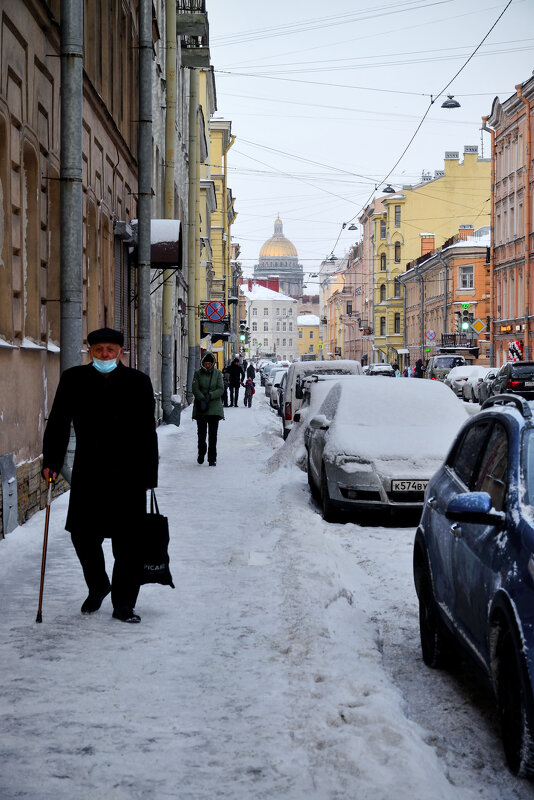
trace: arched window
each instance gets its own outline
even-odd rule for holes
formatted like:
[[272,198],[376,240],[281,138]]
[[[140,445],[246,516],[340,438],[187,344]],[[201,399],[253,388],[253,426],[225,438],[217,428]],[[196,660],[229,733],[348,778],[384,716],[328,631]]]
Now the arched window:
[[382,284],[380,287],[380,302],[384,302],[386,299],[386,284]]
[[383,252],[380,256],[380,267],[381,271],[386,271],[386,254],[384,253]]
[[400,263],[401,259],[401,246],[400,242],[396,242],[395,245],[395,253],[394,260],[395,258],[395,263]]

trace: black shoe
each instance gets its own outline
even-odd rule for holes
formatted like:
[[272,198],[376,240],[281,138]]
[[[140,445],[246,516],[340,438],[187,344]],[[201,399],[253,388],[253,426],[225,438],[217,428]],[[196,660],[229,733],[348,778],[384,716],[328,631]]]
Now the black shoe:
[[209,466],[216,466],[216,462],[214,461],[210,461],[209,464]]
[[197,463],[199,464],[203,464],[204,462],[204,456],[199,455],[197,458]]
[[102,603],[105,598],[111,591],[111,586],[108,586],[105,590],[100,593],[90,593],[84,602],[81,607],[81,613],[86,614],[93,613],[100,609]]
[[112,614],[113,618],[114,618],[127,623],[140,623],[141,619],[139,615],[135,613],[133,609],[129,609],[121,610],[115,609]]

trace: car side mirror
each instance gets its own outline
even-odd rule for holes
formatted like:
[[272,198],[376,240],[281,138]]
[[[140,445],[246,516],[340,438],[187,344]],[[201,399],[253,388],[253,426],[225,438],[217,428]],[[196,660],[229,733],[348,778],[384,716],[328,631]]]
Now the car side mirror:
[[322,414],[320,414],[311,418],[309,422],[309,427],[315,430],[328,430],[330,425],[330,421]]
[[295,388],[295,397],[300,400],[303,399],[303,390],[300,381],[297,381]]
[[490,495],[486,492],[472,492],[460,494],[448,503],[445,513],[446,518],[450,520],[468,523],[477,523],[498,526],[502,526],[505,520],[505,516],[504,512],[493,509]]

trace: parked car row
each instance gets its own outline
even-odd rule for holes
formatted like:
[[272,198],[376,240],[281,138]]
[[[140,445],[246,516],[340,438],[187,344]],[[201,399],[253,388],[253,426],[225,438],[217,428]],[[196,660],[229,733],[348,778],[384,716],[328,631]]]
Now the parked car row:
[[[344,511],[360,519],[361,512],[413,510],[421,514],[414,541],[413,574],[418,601],[421,650],[424,662],[433,669],[451,663],[459,646],[469,653],[485,673],[494,689],[506,758],[510,768],[516,775],[534,777],[534,512],[534,419],[528,397],[534,398],[534,362],[518,362],[496,368],[477,368],[456,385],[454,374],[449,380],[453,392],[441,381],[381,380],[375,375],[312,373],[299,376],[298,409],[293,415],[292,425],[302,425],[309,487],[328,522]],[[493,392],[474,416],[457,398],[469,392],[478,400],[488,384]],[[283,374],[287,395],[291,368]]]

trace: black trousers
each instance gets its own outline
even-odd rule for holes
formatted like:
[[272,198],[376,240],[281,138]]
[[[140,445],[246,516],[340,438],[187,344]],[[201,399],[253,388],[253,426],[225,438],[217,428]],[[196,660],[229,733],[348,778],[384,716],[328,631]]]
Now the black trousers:
[[[123,533],[111,536],[112,547],[114,562],[111,585],[111,596],[113,608],[120,611],[126,611],[135,607],[140,585],[136,577],[139,566],[138,550],[135,533],[129,530],[128,534]],[[92,531],[84,531],[71,532],[71,538],[82,567],[89,593],[99,594],[107,588],[110,583],[105,566],[105,561],[102,544],[105,537]]]
[[238,406],[239,384],[237,385],[230,385],[230,405],[233,405]]
[[[197,418],[198,453],[200,457],[204,457],[207,451],[208,462],[216,462],[217,458],[217,440],[219,417],[211,415],[205,415]],[[206,438],[208,438],[208,442],[206,445]]]

